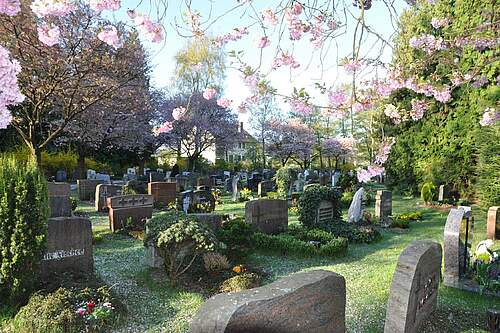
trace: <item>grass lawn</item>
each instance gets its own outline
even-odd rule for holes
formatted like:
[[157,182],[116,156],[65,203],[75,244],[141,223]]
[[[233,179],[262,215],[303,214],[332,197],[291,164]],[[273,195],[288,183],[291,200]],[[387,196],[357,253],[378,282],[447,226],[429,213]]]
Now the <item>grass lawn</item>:
[[[417,199],[394,197],[392,210],[396,214],[418,210],[424,212],[424,220],[420,222],[412,222],[408,231],[402,232],[383,230],[383,240],[373,244],[349,244],[349,249],[346,257],[333,260],[319,259],[302,259],[256,254],[250,256],[250,264],[258,267],[270,273],[267,283],[295,272],[318,269],[330,270],[345,276],[347,284],[347,306],[346,310],[347,332],[383,332],[386,307],[392,277],[400,252],[414,240],[428,239],[442,243],[444,226],[448,211],[421,207]],[[80,203],[78,212],[90,216],[95,234],[100,234],[102,238],[94,248],[95,265],[97,273],[122,296],[124,303],[129,307],[129,315],[116,332],[186,332],[190,320],[204,300],[204,296],[196,291],[176,289],[169,287],[164,273],[160,270],[152,270],[145,265],[142,241],[117,234],[109,234],[107,214],[93,212],[93,206],[87,203]],[[500,299],[493,298],[441,286],[439,290],[438,310],[420,332],[485,332],[486,310],[492,307],[500,308]],[[486,232],[486,212],[474,206],[475,226],[474,243],[484,239]],[[225,197],[225,204],[217,207],[218,212],[244,216],[244,203],[232,203]],[[298,223],[296,214],[290,213],[290,223]]]

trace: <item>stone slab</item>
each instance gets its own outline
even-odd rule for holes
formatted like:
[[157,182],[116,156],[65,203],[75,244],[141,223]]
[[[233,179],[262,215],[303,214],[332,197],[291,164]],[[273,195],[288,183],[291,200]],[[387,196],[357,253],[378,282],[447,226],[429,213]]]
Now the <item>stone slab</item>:
[[245,203],[245,218],[246,222],[255,227],[259,231],[268,234],[275,234],[286,231],[288,228],[288,203],[286,200],[272,199],[260,199],[256,200],[252,200]]
[[71,188],[70,184],[66,183],[48,183],[49,204],[50,208],[50,217],[70,217],[72,214],[72,207],[70,199],[70,194]]

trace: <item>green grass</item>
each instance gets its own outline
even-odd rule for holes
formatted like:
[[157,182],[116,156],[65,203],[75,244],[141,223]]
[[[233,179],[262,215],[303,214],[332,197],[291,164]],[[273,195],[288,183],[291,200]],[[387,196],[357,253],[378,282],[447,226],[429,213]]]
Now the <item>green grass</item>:
[[[347,296],[346,319],[348,332],[378,333],[383,331],[384,322],[391,281],[398,258],[403,249],[414,240],[430,239],[442,243],[444,226],[448,211],[420,207],[419,200],[395,196],[393,202],[393,213],[398,214],[421,210],[424,215],[422,222],[411,222],[409,230],[402,232],[386,230],[382,231],[383,239],[375,244],[350,244],[346,257],[335,259],[300,259],[252,253],[249,257],[249,264],[259,267],[270,274],[265,284],[295,272],[318,269],[324,269],[333,271],[344,276],[347,283]],[[97,273],[120,295],[130,311],[119,332],[186,332],[190,321],[203,301],[203,296],[200,292],[182,290],[169,287],[164,273],[160,270],[151,270],[145,264],[143,242],[117,234],[113,235],[108,233],[107,214],[95,213],[88,203],[80,203],[78,211],[92,219],[94,232],[103,238],[94,248],[95,265]],[[485,332],[486,309],[499,306],[499,300],[493,298],[441,286],[439,290],[438,309],[421,332],[425,333],[436,332]],[[473,206],[475,221],[474,244],[485,238],[486,228],[486,211]],[[225,196],[225,204],[217,207],[217,213],[244,216],[244,203],[233,203]],[[297,214],[290,214],[290,223],[297,223]],[[3,316],[0,310],[0,321],[9,314]],[[373,206],[367,209],[373,211]]]

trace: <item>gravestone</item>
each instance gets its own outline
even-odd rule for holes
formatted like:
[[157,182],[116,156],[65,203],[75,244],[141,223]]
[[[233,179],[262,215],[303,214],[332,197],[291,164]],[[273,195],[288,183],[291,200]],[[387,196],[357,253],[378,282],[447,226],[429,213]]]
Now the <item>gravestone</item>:
[[239,175],[235,175],[232,179],[232,198],[233,202],[237,202],[239,199],[240,194],[239,193],[239,186],[240,177]]
[[317,209],[316,216],[316,223],[317,225],[322,224],[329,222],[333,219],[334,215],[334,206],[332,202],[326,200],[322,200],[319,205]]
[[154,201],[154,205],[160,207],[167,207],[170,203],[175,203],[176,199],[177,191],[177,183],[159,182],[150,182],[148,185],[148,194],[153,196]]
[[147,194],[148,188],[148,184],[146,181],[136,180],[129,180],[125,185],[126,189],[132,190],[133,191],[137,194]]
[[441,185],[439,186],[438,197],[438,201],[441,202],[447,201],[450,197],[450,189],[448,185]]
[[203,212],[213,212],[215,209],[215,199],[213,195],[210,190],[203,189],[199,189],[194,191],[193,192],[191,204],[191,209],[189,210],[195,212],[200,211],[200,207],[197,206],[202,205],[203,205]]
[[87,172],[87,179],[92,180],[94,180],[95,179],[96,171],[91,169],[88,169]]
[[[451,209],[446,222],[444,233],[444,285],[451,287],[460,288],[461,284],[461,280],[466,270],[466,263],[468,249],[472,241],[473,219],[470,215],[467,229],[467,212],[462,209]],[[466,247],[466,234],[470,235]]]
[[66,182],[67,180],[67,172],[64,170],[60,170],[56,172],[56,182]]
[[110,175],[106,174],[96,173],[94,179],[99,180],[100,180],[104,183],[102,184],[111,184],[111,179]]
[[496,240],[500,240],[500,207],[490,207],[488,211],[487,220],[487,238],[489,239]]
[[258,196],[261,197],[267,196],[267,193],[273,191],[275,186],[274,181],[270,180],[264,180],[266,181],[261,181],[258,185]]
[[165,174],[153,171],[149,173],[149,183],[158,182],[163,182],[165,178]]
[[48,220],[47,239],[47,248],[45,253],[41,262],[41,273],[43,278],[47,279],[53,274],[58,274],[70,271],[82,274],[93,274],[92,232],[92,228],[90,220],[82,217],[60,217],[58,218],[52,218]]
[[386,224],[389,218],[392,214],[392,192],[385,190],[378,190],[376,194],[375,215],[379,220],[382,224]]
[[340,171],[336,171],[332,174],[331,179],[332,188],[333,186],[334,188],[337,184],[340,178],[341,174],[341,172]]
[[292,187],[291,191],[292,193],[297,192],[303,192],[305,189],[305,184],[303,180],[299,179],[297,180],[296,180],[292,183]]
[[96,189],[97,185],[102,184],[104,183],[100,180],[94,180],[88,179],[86,180],[77,180],[77,186],[79,199],[83,201],[93,201],[95,198]]
[[72,214],[72,207],[70,199],[70,194],[71,188],[70,184],[66,183],[50,183],[49,181],[48,185],[49,202],[50,210],[50,217],[70,217]]
[[151,218],[153,211],[153,197],[150,195],[126,195],[122,196],[119,196],[108,198],[109,218],[110,228],[112,232],[114,232],[119,229],[138,230],[144,230],[144,226],[147,218]]
[[194,217],[195,219],[209,228],[213,231],[216,232],[221,228],[223,216],[218,214],[206,213],[196,213],[194,214],[189,214],[189,215]]
[[437,303],[438,290],[441,272],[442,252],[441,245],[431,241],[415,241],[408,245],[399,257],[395,272],[393,276],[387,309],[384,333],[417,333],[422,325],[436,309]]
[[288,228],[288,203],[286,200],[272,199],[259,199],[246,202],[245,207],[245,221],[256,228],[259,231],[268,234],[275,234],[286,231]]
[[363,211],[362,202],[364,194],[364,190],[361,186],[356,192],[353,197],[352,201],[348,210],[348,222],[352,223],[356,223],[360,221],[363,215]]
[[197,184],[196,182],[197,187],[202,186],[204,186],[210,188],[212,184],[210,177],[198,177],[197,180]]
[[118,185],[99,184],[96,188],[95,199],[95,211],[100,212],[107,211],[108,207],[107,206],[107,198],[113,197],[115,196],[119,196],[123,194],[123,187]]
[[218,294],[212,297],[201,306],[190,325],[189,333],[324,333],[346,333],[345,316],[346,295],[345,280],[342,276],[332,272],[323,270],[317,270],[290,275],[265,286],[238,292]]

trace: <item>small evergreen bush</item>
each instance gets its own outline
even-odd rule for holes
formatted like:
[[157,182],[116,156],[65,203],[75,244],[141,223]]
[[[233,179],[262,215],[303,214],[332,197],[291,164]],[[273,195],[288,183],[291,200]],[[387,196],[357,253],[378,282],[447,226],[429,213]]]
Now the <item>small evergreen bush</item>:
[[318,186],[311,186],[306,189],[300,197],[298,201],[299,215],[299,221],[306,227],[323,227],[316,224],[317,210],[322,200],[331,202],[333,205],[333,219],[341,219],[340,192],[336,189],[329,187],[316,185]]
[[282,199],[286,199],[288,197],[288,193],[291,185],[292,175],[292,171],[290,168],[286,167],[281,167],[276,173],[275,177],[276,181],[277,193],[278,198]]
[[428,204],[430,203],[434,200],[436,192],[436,186],[431,182],[427,182],[422,185],[421,192],[421,199],[425,202],[423,203]]
[[48,217],[49,213],[47,183],[34,161],[19,161],[12,157],[2,156],[0,160],[0,299],[8,303],[16,304],[25,301],[35,286],[40,263],[45,247]]
[[226,246],[224,253],[229,257],[236,260],[239,260],[243,258],[248,254],[248,250],[251,246],[251,239],[253,232],[252,227],[241,218],[227,221],[223,223],[217,234],[217,239]]

